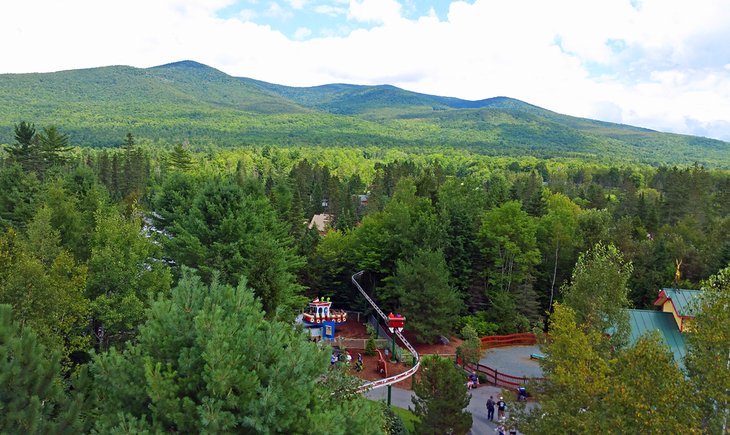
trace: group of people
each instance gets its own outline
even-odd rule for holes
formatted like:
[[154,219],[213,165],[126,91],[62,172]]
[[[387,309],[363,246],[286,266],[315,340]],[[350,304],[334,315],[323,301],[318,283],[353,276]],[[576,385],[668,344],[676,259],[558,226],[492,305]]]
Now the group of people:
[[494,421],[494,412],[496,407],[497,413],[497,420],[499,424],[497,428],[495,429],[498,435],[507,435],[508,432],[510,435],[514,435],[517,433],[516,429],[511,429],[507,432],[503,423],[505,420],[505,413],[507,406],[502,396],[500,396],[498,401],[494,400],[493,396],[490,396],[486,404],[487,410],[487,417],[488,421]]
[[[352,357],[349,352],[350,351],[345,351],[338,354],[334,352],[332,353],[330,362],[332,367],[339,361],[343,362],[348,365],[352,362]],[[363,370],[363,363],[362,354],[358,353],[357,361],[355,364],[355,368],[358,372]]]
[[501,421],[505,419],[506,403],[504,401],[502,396],[500,396],[499,400],[495,402],[493,396],[490,396],[486,404],[487,410],[487,419],[490,421],[494,421],[494,412],[496,407],[498,414],[498,421]]

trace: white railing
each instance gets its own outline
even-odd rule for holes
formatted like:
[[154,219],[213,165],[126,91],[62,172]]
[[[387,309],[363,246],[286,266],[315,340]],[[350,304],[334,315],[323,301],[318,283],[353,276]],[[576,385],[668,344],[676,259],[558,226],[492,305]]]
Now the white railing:
[[[414,366],[405,372],[386,378],[365,383],[356,391],[362,392],[394,384],[410,377],[416,373],[420,365],[420,359],[418,354],[415,349],[405,338],[400,331],[396,331],[395,334],[401,341],[414,358],[415,363]],[[388,323],[388,319],[385,314],[369,296],[357,281],[357,280],[364,272],[363,270],[352,275],[352,282],[364,297],[381,317]]]

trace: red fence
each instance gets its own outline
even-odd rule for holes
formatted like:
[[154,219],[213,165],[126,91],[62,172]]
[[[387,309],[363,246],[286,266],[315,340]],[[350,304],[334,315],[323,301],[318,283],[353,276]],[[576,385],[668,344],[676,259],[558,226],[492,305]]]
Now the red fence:
[[537,343],[537,337],[532,333],[517,333],[519,334],[487,336],[481,337],[481,347],[484,349],[495,347],[511,346],[518,345],[533,345]]
[[534,383],[543,381],[545,378],[519,377],[513,376],[499,371],[490,367],[480,364],[470,364],[465,367],[470,371],[475,371],[486,376],[487,382],[496,386],[500,386],[508,388],[516,388],[520,386],[524,386],[528,383]]

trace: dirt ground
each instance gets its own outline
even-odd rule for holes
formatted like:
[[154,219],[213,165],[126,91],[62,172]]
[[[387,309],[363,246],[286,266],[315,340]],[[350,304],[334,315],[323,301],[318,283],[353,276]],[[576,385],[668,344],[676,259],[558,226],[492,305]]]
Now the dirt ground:
[[[364,349],[348,348],[353,360],[351,370],[352,374],[368,381],[372,381],[384,378],[377,370],[377,365],[378,355],[370,356],[365,355]],[[406,338],[414,347],[420,356],[437,354],[452,357],[454,357],[457,347],[461,344],[461,340],[456,337],[451,338],[449,344],[423,344],[417,342],[414,335],[406,330],[404,334]],[[348,318],[348,321],[343,325],[337,325],[337,336],[349,338],[368,338],[367,329],[364,324]],[[410,368],[410,364],[402,363],[393,363],[388,360],[388,377],[405,372]],[[357,359],[358,354],[362,354],[363,358],[363,371],[357,372],[354,367],[354,363]],[[411,389],[412,383],[412,379],[407,379],[394,385],[404,389]],[[403,348],[402,343],[398,340],[398,344]]]

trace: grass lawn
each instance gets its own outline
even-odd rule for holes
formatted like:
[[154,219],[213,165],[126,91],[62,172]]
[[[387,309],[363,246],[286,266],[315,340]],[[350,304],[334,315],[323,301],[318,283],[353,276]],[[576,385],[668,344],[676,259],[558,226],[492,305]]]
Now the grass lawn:
[[418,419],[412,412],[407,409],[400,408],[393,406],[392,409],[396,415],[400,417],[403,422],[406,429],[410,434],[415,434],[415,424]]

